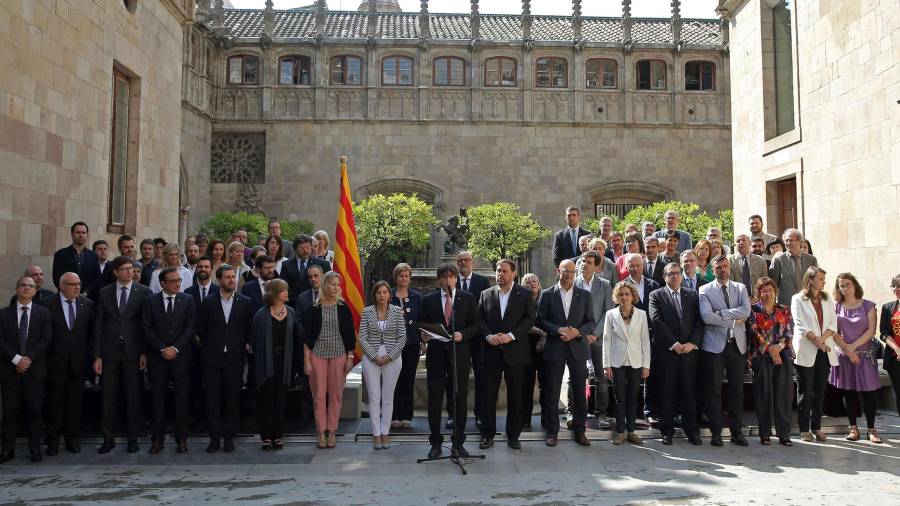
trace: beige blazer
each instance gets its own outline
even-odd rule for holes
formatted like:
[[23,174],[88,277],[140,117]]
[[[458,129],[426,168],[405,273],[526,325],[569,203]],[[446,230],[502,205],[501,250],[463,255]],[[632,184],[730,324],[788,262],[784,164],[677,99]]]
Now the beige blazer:
[[611,367],[620,367],[624,364],[626,355],[632,368],[650,368],[650,362],[651,352],[647,316],[646,312],[635,307],[630,322],[626,325],[617,307],[607,311],[604,326],[602,343],[603,350],[602,359],[604,368]]
[[[746,286],[747,292],[751,299],[756,297],[755,288],[756,282],[762,277],[768,275],[766,263],[763,257],[749,253],[751,281],[751,286]],[[730,267],[730,280],[743,283],[741,261],[741,254],[735,253],[728,256]]]
[[[794,322],[794,332],[792,345],[796,353],[795,365],[805,367],[813,367],[818,349],[813,342],[805,337],[807,332],[811,331],[818,335],[822,335],[827,329],[837,333],[837,326],[835,306],[831,297],[822,300],[823,323],[820,328],[815,309],[809,299],[805,298],[801,292],[792,296],[790,305],[792,317]],[[828,354],[829,363],[833,366],[838,365],[836,347],[833,338],[828,338],[825,343],[831,350]]]

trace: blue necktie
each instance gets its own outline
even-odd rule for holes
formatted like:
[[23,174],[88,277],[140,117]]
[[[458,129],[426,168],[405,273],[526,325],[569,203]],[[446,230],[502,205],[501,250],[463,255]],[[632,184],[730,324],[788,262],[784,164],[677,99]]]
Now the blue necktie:
[[21,316],[18,330],[19,346],[19,355],[26,355],[26,347],[28,324],[28,307],[24,306],[22,308],[22,316]]
[[120,313],[124,314],[127,303],[127,287],[121,287],[121,291],[119,299],[119,309]]

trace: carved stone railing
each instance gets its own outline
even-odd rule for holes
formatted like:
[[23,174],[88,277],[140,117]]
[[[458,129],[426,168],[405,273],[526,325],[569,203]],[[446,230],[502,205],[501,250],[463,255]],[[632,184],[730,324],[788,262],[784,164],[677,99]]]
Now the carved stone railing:
[[674,119],[673,114],[673,105],[672,94],[669,92],[650,92],[642,91],[631,94],[631,112],[634,123],[672,123]]
[[273,90],[273,99],[272,116],[281,119],[281,118],[310,119],[314,118],[315,110],[314,90],[307,88],[288,88],[280,87]]
[[222,119],[262,119],[262,109],[263,89],[260,87],[227,87],[219,90],[219,114]]
[[416,119],[416,110],[417,94],[416,90],[407,89],[383,88],[378,90],[377,95],[377,117],[380,119]]
[[706,92],[686,92],[681,95],[683,105],[681,112],[681,121],[687,123],[697,123],[701,124],[718,123],[722,123],[726,122],[726,106],[722,95],[718,93]]
[[432,89],[428,91],[429,103],[429,118],[437,120],[460,120],[469,118],[469,106],[470,94],[468,90],[454,90]]
[[532,94],[532,121],[551,121],[556,122],[573,120],[573,96],[571,91],[534,91]]
[[366,106],[365,97],[366,91],[361,88],[329,88],[326,94],[326,117],[329,119],[361,119],[365,117]]
[[624,108],[622,92],[615,90],[602,91],[598,90],[583,91],[584,95],[582,113],[582,119],[586,122],[620,122],[624,120]]
[[521,90],[505,90],[484,88],[481,94],[481,118],[487,120],[506,120],[508,121],[521,120]]

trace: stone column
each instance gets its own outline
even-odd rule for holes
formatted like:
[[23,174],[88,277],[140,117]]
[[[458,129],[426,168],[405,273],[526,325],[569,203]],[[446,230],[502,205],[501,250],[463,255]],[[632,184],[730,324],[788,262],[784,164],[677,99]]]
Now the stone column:
[[417,96],[417,117],[420,121],[429,117],[428,105],[429,107],[431,80],[428,78],[429,74],[428,69],[431,63],[429,60],[429,45],[428,40],[430,37],[430,17],[428,9],[428,0],[420,0],[420,11],[418,19],[419,29],[419,42],[417,46],[418,61],[417,66],[418,91]]
[[633,95],[635,87],[633,62],[631,57],[632,41],[631,28],[632,30],[631,5],[631,0],[622,0],[622,24],[623,34],[622,41],[624,45],[623,51],[622,70],[621,74],[622,78],[621,86],[622,92],[622,103],[623,115],[621,119],[626,123],[633,123]]
[[570,119],[575,122],[580,122],[583,115],[584,88],[585,82],[584,75],[585,67],[582,56],[583,41],[582,34],[582,19],[581,0],[572,0],[573,9],[572,20],[574,42],[572,56],[572,73],[573,87],[572,114]]

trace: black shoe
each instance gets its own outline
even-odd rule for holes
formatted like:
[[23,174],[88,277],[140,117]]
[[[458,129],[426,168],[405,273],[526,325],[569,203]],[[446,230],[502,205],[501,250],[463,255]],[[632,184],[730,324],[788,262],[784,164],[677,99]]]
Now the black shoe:
[[688,439],[691,444],[696,446],[700,446],[702,445],[702,441],[698,433],[693,433],[688,435]]
[[743,434],[738,432],[731,436],[731,442],[739,446],[748,446],[749,444]]
[[13,460],[15,456],[13,451],[5,451],[1,453],[0,454],[0,464],[2,464],[7,462]]
[[790,447],[794,445],[789,437],[784,437],[786,438],[779,438],[779,443],[783,446]]
[[428,458],[430,459],[434,459],[440,457],[442,453],[442,446],[439,444],[433,444],[428,454]]
[[454,421],[453,418],[448,418],[445,424],[445,428],[448,429],[453,429],[454,425]]
[[176,452],[177,453],[187,453],[188,449],[186,440],[184,440],[177,443]]
[[711,438],[711,442],[710,442],[712,446],[721,447],[723,446],[723,442],[722,439],[721,434],[713,434]]
[[216,438],[217,439],[211,439],[206,450],[206,452],[212,454],[212,453],[216,453],[219,451],[220,447],[220,440]]
[[51,443],[47,445],[47,447],[46,452],[47,456],[54,456],[58,455],[59,452],[58,447],[58,442],[56,443]]
[[114,449],[116,445],[114,441],[110,440],[106,441],[104,441],[104,443],[99,447],[98,452],[100,454],[104,454],[108,453],[113,449]]
[[493,447],[494,446],[494,442],[492,438],[484,437],[482,437],[478,447],[481,449],[488,449]]
[[[159,441],[153,441],[149,450],[148,454],[157,454],[161,452],[164,448],[164,444]],[[131,443],[129,443],[128,451],[131,452]]]
[[480,431],[484,429],[485,423],[483,419],[479,417],[476,417],[476,428]]
[[586,437],[585,433],[581,432],[582,433],[576,433],[573,438],[576,443],[583,446],[590,446],[591,444],[590,440]]
[[507,440],[507,446],[512,449],[517,450],[521,450],[522,446],[521,442],[517,440]]
[[662,444],[667,445],[672,445],[673,443],[673,437],[670,435],[663,435],[661,439]]
[[761,436],[760,439],[760,443],[763,445],[771,445],[771,437],[769,436]]
[[42,457],[41,453],[40,448],[35,448],[37,449],[30,450],[30,461],[35,463],[38,462],[42,461]]
[[232,453],[236,450],[235,449],[234,443],[232,438],[225,438],[224,445],[224,452],[227,453]]
[[451,449],[451,456],[457,458],[469,458],[469,453],[464,447],[460,446],[459,447],[455,447]]
[[273,443],[272,447],[274,451],[282,450],[284,448],[284,444],[282,440],[280,438],[274,440]]
[[140,449],[139,445],[136,440],[135,442],[134,440],[128,442],[127,449],[128,453],[137,453]]
[[67,441],[65,445],[66,450],[71,453],[80,453],[81,451],[80,443],[76,441]]

